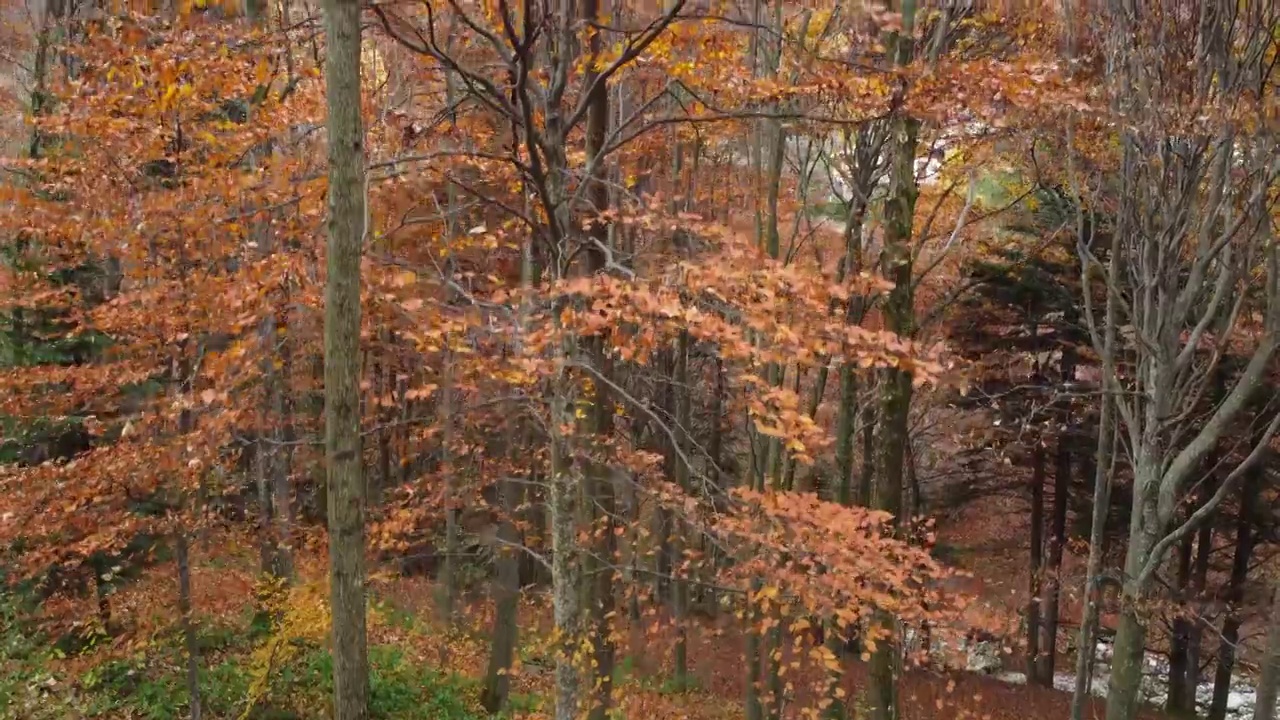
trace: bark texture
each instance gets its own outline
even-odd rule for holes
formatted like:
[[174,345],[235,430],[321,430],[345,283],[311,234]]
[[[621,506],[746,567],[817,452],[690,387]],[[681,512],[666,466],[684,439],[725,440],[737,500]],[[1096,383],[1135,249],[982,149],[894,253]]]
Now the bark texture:
[[369,678],[367,648],[365,580],[365,489],[362,475],[359,404],[360,344],[360,263],[366,224],[364,129],[361,114],[361,43],[360,4],[355,0],[325,0],[324,11],[327,37],[325,70],[328,120],[329,174],[327,280],[325,289],[324,358],[325,394],[325,437],[330,563],[335,720],[363,720],[368,717]]

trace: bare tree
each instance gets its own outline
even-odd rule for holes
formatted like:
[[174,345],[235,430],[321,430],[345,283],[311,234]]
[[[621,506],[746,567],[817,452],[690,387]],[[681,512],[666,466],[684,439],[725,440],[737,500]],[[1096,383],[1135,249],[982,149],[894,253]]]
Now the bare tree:
[[[1108,231],[1114,233],[1111,258],[1103,259],[1086,237],[1078,245],[1086,272],[1084,295],[1094,347],[1105,356],[1108,332],[1117,331],[1119,381],[1109,389],[1134,478],[1130,531],[1121,580],[1122,603],[1106,712],[1109,720],[1128,720],[1136,716],[1147,626],[1142,610],[1169,549],[1198,527],[1239,484],[1280,426],[1280,414],[1270,418],[1266,426],[1239,436],[1254,438],[1213,494],[1181,523],[1175,523],[1177,511],[1208,455],[1241,420],[1276,351],[1280,319],[1280,258],[1274,240],[1270,203],[1280,171],[1274,133],[1244,131],[1261,115],[1272,69],[1267,60],[1276,10],[1270,3],[1229,3],[1206,0],[1192,14],[1170,4],[1110,3],[1111,33],[1107,42],[1108,84],[1114,98],[1113,126],[1120,139],[1120,165],[1108,190],[1120,199],[1119,212]],[[1219,404],[1204,402],[1227,352],[1248,345],[1247,361]],[[1103,289],[1116,317],[1102,329],[1091,311],[1098,268],[1108,263],[1120,271],[1107,274]]]

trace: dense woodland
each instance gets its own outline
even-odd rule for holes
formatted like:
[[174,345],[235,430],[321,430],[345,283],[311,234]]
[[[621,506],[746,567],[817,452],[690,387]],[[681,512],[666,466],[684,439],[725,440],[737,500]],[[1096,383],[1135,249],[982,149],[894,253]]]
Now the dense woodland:
[[1275,718],[1280,671],[1280,394],[1280,4],[1270,0],[889,0],[322,0],[0,0],[0,718],[292,718],[996,719]]

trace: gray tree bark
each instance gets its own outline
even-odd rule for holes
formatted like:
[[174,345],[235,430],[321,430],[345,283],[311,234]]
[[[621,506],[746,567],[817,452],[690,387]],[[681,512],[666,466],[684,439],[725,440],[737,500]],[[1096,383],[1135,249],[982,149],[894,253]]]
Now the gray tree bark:
[[[1266,19],[1239,19],[1250,27],[1235,27],[1237,19],[1205,2],[1206,16],[1181,16],[1169,8],[1116,0],[1109,7],[1108,75],[1117,114],[1125,118],[1121,138],[1125,160],[1120,173],[1122,202],[1131,206],[1120,216],[1127,229],[1119,238],[1127,272],[1107,292],[1120,297],[1120,324],[1130,330],[1131,388],[1114,398],[1133,468],[1133,500],[1121,591],[1122,607],[1107,698],[1107,720],[1131,720],[1137,715],[1147,622],[1140,610],[1152,595],[1153,579],[1169,550],[1209,518],[1223,499],[1234,492],[1280,426],[1278,415],[1255,441],[1245,460],[1231,469],[1213,495],[1181,523],[1173,523],[1190,480],[1222,437],[1232,430],[1256,392],[1276,352],[1280,329],[1280,256],[1272,238],[1268,198],[1280,174],[1280,156],[1270,135],[1241,133],[1235,120],[1188,131],[1172,130],[1167,114],[1192,104],[1212,109],[1204,118],[1237,104],[1251,89],[1269,81],[1270,67],[1241,61],[1271,38]],[[1222,401],[1206,415],[1200,406],[1229,342],[1239,340],[1242,312],[1262,320],[1252,354]],[[1164,59],[1178,53],[1194,58],[1171,75]],[[1226,31],[1253,38],[1240,44],[1220,42]]]
[[361,114],[361,7],[357,0],[326,0],[324,7],[327,38],[325,70],[328,119],[329,177],[327,279],[325,290],[324,357],[325,395],[325,435],[330,563],[335,720],[363,720],[368,717],[369,674],[368,669],[365,582],[365,491],[362,474],[359,403],[361,301],[360,296],[360,263],[367,221],[365,183],[365,134]]
[[1275,720],[1276,713],[1277,690],[1280,685],[1280,581],[1273,586],[1270,617],[1265,654],[1256,688],[1255,705],[1253,720]]

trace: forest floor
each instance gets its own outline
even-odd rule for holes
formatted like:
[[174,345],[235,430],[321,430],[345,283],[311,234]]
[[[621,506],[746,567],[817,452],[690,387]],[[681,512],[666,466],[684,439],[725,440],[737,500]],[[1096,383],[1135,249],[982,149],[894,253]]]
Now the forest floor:
[[[171,564],[163,562],[112,596],[113,614],[123,625],[87,648],[69,651],[25,633],[15,622],[6,623],[0,649],[0,719],[49,720],[56,718],[140,718],[174,720],[187,717],[181,639],[172,621],[177,591]],[[323,604],[302,592],[285,612],[286,633],[274,651],[266,652],[267,635],[254,627],[252,610],[239,606],[251,594],[257,558],[251,553],[230,557],[213,546],[194,552],[194,606],[198,608],[205,717],[277,720],[324,718],[328,689],[328,661],[323,649]],[[450,629],[438,616],[433,585],[425,578],[383,576],[371,583],[374,599],[370,623],[374,717],[413,720],[471,720],[484,717],[477,700],[487,659],[492,605],[481,598],[467,604]],[[620,717],[648,720],[736,720],[743,716],[745,639],[731,615],[703,621],[690,632],[689,658],[695,681],[682,688],[673,686],[670,662],[674,636],[669,626],[651,617],[620,631],[615,694]],[[902,720],[1018,720],[1068,717],[1070,695],[1054,690],[1008,684],[989,677],[960,671],[909,670],[901,685]],[[550,606],[543,594],[531,591],[523,602],[517,666],[512,674],[512,718],[549,718],[552,680],[546,641]],[[800,652],[785,652],[785,680],[794,699],[783,715],[788,718],[814,717],[814,691],[824,674]],[[317,554],[299,559],[300,586],[314,590],[322,588],[323,559]],[[857,659],[848,662],[843,688],[856,709],[866,670]],[[992,612],[1002,612],[1019,601],[1005,603],[1006,588],[973,580]],[[1012,548],[1006,561],[985,551],[971,556],[1011,567],[1018,554]],[[966,556],[964,539],[944,532],[941,539]],[[71,617],[93,617],[93,602],[88,599]],[[1085,717],[1101,717],[1101,706],[1095,703]]]

